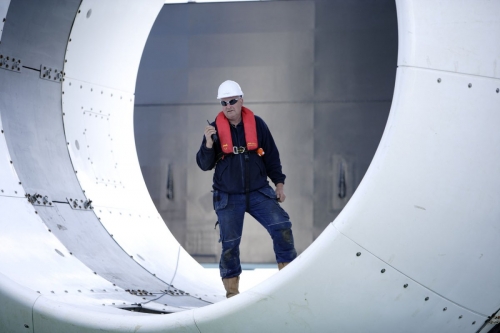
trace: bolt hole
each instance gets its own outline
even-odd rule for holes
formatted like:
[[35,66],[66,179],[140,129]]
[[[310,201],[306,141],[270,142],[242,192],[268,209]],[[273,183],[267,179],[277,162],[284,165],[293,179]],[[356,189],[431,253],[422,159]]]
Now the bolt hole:
[[429,299],[429,297],[427,297],[426,296],[425,301],[428,301]]
[[385,271],[387,270],[383,269],[382,268],[381,273],[385,273]]
[[437,81],[439,83],[441,83],[441,78],[438,78]]
[[471,88],[472,86],[471,82],[470,84],[469,82],[468,87]]
[[358,256],[358,258],[361,254],[361,252],[357,252],[356,256]]
[[404,284],[404,288],[407,288],[408,286],[408,284]]

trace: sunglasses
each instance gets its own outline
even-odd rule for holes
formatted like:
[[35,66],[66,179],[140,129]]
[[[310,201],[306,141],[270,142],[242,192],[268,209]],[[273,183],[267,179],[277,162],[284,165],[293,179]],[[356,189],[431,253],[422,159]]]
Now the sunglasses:
[[221,99],[220,104],[223,106],[232,105],[236,104],[240,98],[235,98],[237,99],[233,99],[227,102],[225,101],[223,101]]

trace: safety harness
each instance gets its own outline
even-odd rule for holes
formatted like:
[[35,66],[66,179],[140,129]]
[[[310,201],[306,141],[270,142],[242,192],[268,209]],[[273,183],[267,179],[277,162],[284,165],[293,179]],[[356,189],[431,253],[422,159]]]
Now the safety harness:
[[247,210],[249,207],[249,190],[250,186],[249,163],[249,159],[248,152],[255,152],[261,156],[265,153],[263,151],[258,145],[258,141],[255,117],[254,113],[249,109],[243,106],[241,112],[243,122],[246,145],[246,147],[238,147],[233,145],[229,120],[226,117],[222,110],[216,118],[217,133],[219,138],[222,154],[217,160],[223,159],[227,155],[235,154],[234,155],[245,153],[245,189]]

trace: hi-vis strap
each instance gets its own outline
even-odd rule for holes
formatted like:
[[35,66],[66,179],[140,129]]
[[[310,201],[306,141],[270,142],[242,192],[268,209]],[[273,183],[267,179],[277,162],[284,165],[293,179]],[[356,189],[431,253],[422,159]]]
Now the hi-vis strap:
[[[233,145],[229,121],[224,114],[222,110],[218,115],[216,119],[217,130],[222,152],[225,154],[239,154],[245,152],[245,150],[241,151],[241,148],[245,149],[245,147],[235,147]],[[252,151],[258,149],[258,142],[255,117],[254,114],[250,109],[242,106],[242,119],[244,127],[246,146],[246,151]]]

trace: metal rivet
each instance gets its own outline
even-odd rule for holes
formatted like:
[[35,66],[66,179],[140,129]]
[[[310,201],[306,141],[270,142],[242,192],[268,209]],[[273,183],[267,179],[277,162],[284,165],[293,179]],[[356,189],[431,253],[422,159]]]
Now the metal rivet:
[[387,270],[383,269],[382,268],[381,273],[385,273],[385,271]]
[[429,297],[427,297],[426,296],[425,301],[428,301],[429,299]]
[[361,254],[361,252],[357,252],[356,256],[358,256],[358,258]]
[[29,328],[29,325],[25,324],[24,325],[25,328]]
[[408,284],[404,284],[404,288],[407,288],[408,286]]
[[471,323],[473,324],[471,325],[475,325],[476,321],[475,321]]
[[471,88],[472,86],[471,82],[470,84],[469,82],[468,87]]
[[446,311],[447,309],[447,307],[443,308],[443,311]]
[[438,78],[437,81],[439,84],[441,82],[441,78]]
[[462,319],[464,317],[461,315],[460,314],[459,319]]

